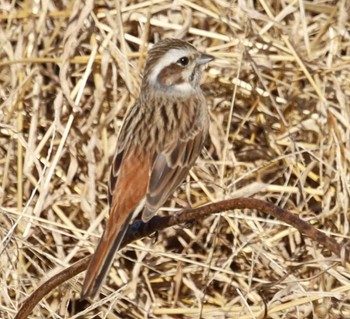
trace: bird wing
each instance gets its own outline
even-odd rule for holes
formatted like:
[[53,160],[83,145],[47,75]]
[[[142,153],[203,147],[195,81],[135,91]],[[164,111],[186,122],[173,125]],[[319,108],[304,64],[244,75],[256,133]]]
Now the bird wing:
[[142,220],[146,222],[153,217],[156,212],[184,179],[200,153],[206,136],[206,131],[199,127],[191,133],[177,140],[166,147],[165,150],[156,155],[152,167],[147,193],[145,207],[142,214]]

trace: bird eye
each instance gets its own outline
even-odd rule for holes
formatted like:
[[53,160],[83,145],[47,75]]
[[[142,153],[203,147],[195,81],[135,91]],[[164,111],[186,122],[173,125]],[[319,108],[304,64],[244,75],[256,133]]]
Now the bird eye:
[[183,66],[187,66],[189,62],[189,58],[185,56],[183,57],[181,57],[177,62],[177,64],[179,64]]

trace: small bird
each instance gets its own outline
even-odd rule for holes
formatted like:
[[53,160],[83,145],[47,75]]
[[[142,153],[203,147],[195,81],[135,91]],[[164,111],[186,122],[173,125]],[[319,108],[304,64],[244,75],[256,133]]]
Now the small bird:
[[200,80],[203,66],[214,59],[214,57],[200,52],[192,45],[180,39],[167,39],[157,42],[148,53],[139,97],[126,116],[118,137],[116,150],[111,169],[108,198],[110,209],[110,215],[103,234],[89,264],[82,289],[81,298],[95,297],[113,262],[114,257],[120,246],[130,223],[142,212],[142,219],[144,223],[152,218],[158,210],[184,179],[199,155],[208,132],[209,124],[209,116],[205,99],[200,87]]

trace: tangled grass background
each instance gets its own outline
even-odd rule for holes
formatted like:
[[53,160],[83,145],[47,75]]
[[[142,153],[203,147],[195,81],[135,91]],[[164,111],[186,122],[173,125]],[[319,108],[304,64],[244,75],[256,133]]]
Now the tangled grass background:
[[[167,37],[180,37],[217,58],[205,71],[202,88],[206,94],[211,118],[210,132],[206,147],[186,181],[162,210],[161,214],[172,213],[189,204],[194,207],[228,198],[251,197],[268,201],[291,211],[343,244],[349,239],[350,159],[350,6],[349,0],[331,1],[226,1],[222,0],[132,1],[0,1],[0,271],[0,318],[14,318],[22,302],[45,280],[93,251],[108,213],[106,194],[110,161],[114,153],[117,134],[126,112],[137,97],[148,45]],[[348,269],[339,259],[286,224],[251,210],[237,210],[211,216],[187,227],[175,227],[129,245],[120,252],[99,299],[82,305],[73,301],[79,298],[83,275],[71,279],[41,301],[31,314],[32,318],[264,318],[348,318],[350,314],[350,277]]]

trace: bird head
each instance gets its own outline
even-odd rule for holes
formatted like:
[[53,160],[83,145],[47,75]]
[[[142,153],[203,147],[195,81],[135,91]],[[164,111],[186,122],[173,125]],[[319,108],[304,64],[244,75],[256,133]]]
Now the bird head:
[[180,39],[166,39],[156,43],[148,53],[142,85],[144,90],[145,86],[155,91],[181,96],[187,96],[194,93],[198,89],[202,70],[202,66],[213,60],[215,57],[200,52],[192,45]]

